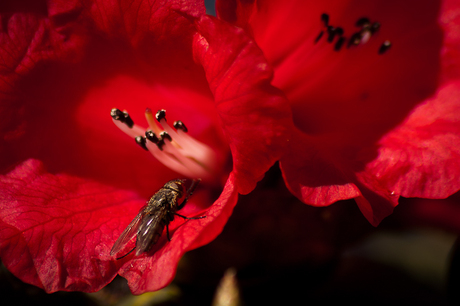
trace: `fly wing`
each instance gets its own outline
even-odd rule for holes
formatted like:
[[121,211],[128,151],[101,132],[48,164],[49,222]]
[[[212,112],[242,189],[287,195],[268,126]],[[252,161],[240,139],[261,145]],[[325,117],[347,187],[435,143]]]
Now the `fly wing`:
[[142,220],[146,213],[144,208],[139,213],[131,222],[122,233],[117,240],[113,246],[111,250],[110,255],[112,256],[118,253],[137,233]]
[[145,215],[140,225],[137,237],[136,248],[136,257],[144,252],[148,252],[153,245],[157,242],[161,235],[163,231],[165,225],[165,221],[164,219],[167,213],[166,209],[157,209],[148,213],[150,214]]

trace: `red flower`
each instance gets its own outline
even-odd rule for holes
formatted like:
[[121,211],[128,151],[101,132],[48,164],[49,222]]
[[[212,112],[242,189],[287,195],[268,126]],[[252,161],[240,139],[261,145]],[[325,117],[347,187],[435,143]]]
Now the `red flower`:
[[289,148],[280,163],[286,183],[291,192],[305,203],[317,206],[328,205],[339,200],[354,198],[365,217],[375,226],[392,212],[400,197],[444,198],[460,189],[460,105],[459,54],[460,38],[457,29],[460,24],[460,7],[457,1],[321,1],[261,1],[218,1],[216,5],[220,17],[244,28],[251,33],[275,70],[273,84],[284,91],[290,102],[296,129],[291,138]]
[[[0,257],[8,269],[22,280],[53,292],[59,290],[96,291],[113,279],[117,273],[127,278],[132,291],[136,294],[161,288],[172,280],[179,258],[187,251],[209,242],[219,234],[236,204],[238,193],[249,193],[267,169],[279,158],[290,116],[286,101],[269,83],[272,73],[260,51],[241,30],[204,15],[204,6],[194,1],[155,1],[153,5],[148,1],[102,1],[52,1],[8,2],[0,4],[1,20],[0,45],[1,153],[0,170]],[[168,226],[173,237],[169,243],[164,234],[150,252],[117,260],[109,254],[114,242],[151,195],[170,179],[183,177],[163,165],[142,149],[131,139],[121,134],[110,120],[109,113],[113,107],[129,110],[134,122],[142,126],[147,124],[142,118],[146,107],[165,108],[169,118],[183,120],[189,129],[188,134],[201,142],[211,151],[203,166],[209,174],[180,213],[188,216],[200,213],[207,218],[185,222],[176,219]],[[227,167],[229,153],[234,168]]]

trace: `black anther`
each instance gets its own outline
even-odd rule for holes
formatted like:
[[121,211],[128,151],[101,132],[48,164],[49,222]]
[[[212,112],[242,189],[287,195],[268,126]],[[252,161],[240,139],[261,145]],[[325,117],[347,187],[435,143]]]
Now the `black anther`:
[[333,40],[336,34],[335,29],[334,27],[330,26],[328,26],[327,29],[328,35],[329,35],[327,39],[327,40],[330,44]]
[[370,29],[372,34],[376,33],[379,29],[380,27],[380,23],[378,22],[374,22],[371,27]]
[[174,128],[177,130],[181,130],[185,132],[188,132],[188,130],[184,123],[182,121],[178,120],[173,123]]
[[134,122],[126,111],[122,111],[116,108],[113,108],[111,111],[111,117],[115,120],[119,121],[125,124],[130,128],[132,128],[134,124]]
[[119,119],[124,118],[123,113],[122,111],[116,108],[113,108],[111,111],[111,117],[115,120],[121,120]]
[[160,149],[162,152],[163,148],[163,147],[165,143],[163,139],[160,139],[156,144],[159,150]]
[[378,54],[383,54],[388,51],[388,48],[389,50],[391,46],[391,42],[387,40],[381,45],[381,46],[378,52]]
[[137,144],[141,146],[144,150],[148,151],[146,144],[146,138],[142,136],[139,136],[135,137],[135,140]]
[[133,120],[131,118],[127,112],[125,111],[123,112],[124,116],[124,123],[130,128],[132,128],[134,124]]
[[163,119],[167,120],[165,119],[166,115],[166,110],[162,109],[158,111],[157,110],[156,116],[155,114],[157,121],[159,121]]
[[369,25],[370,23],[369,19],[365,17],[358,19],[355,24],[358,27],[364,27]]
[[321,31],[317,37],[316,37],[314,42],[316,43],[320,40],[324,33],[324,31]]
[[343,45],[343,44],[345,41],[346,40],[345,37],[340,37],[336,43],[335,42],[334,49],[336,51],[340,51],[340,50]]
[[159,142],[159,139],[153,131],[149,130],[145,132],[146,139],[156,144]]
[[325,13],[324,12],[321,16],[321,20],[324,24],[324,25],[326,28],[329,24],[329,15]]
[[338,27],[334,29],[336,30],[335,31],[336,35],[342,36],[344,33],[344,32],[343,28],[339,27]]
[[171,143],[172,139],[171,136],[165,131],[164,131],[160,133],[160,139],[164,141],[166,139],[170,141]]
[[347,48],[349,48],[353,45],[359,45],[361,41],[361,33],[359,32],[355,32],[350,38],[347,45]]
[[329,35],[327,39],[327,41],[331,44],[334,39],[336,35],[341,36],[342,36],[344,32],[342,28],[340,27],[335,28],[331,26],[328,26],[327,30]]

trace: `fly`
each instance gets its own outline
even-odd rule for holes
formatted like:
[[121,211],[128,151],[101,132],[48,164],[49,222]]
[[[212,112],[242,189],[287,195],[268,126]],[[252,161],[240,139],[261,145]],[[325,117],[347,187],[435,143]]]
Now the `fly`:
[[[136,249],[136,256],[149,251],[162,235],[165,225],[168,241],[170,241],[169,224],[177,216],[187,220],[200,219],[207,217],[205,216],[191,218],[175,213],[184,207],[187,201],[201,180],[202,179],[194,180],[186,192],[185,189],[185,180],[177,179],[168,182],[152,196],[145,206],[141,209],[139,213],[132,221],[123,232],[112,247],[110,254],[112,256],[116,254],[136,235],[136,244],[134,248],[126,254],[116,259],[120,259],[126,256]],[[179,204],[178,202],[185,194],[185,199]]]

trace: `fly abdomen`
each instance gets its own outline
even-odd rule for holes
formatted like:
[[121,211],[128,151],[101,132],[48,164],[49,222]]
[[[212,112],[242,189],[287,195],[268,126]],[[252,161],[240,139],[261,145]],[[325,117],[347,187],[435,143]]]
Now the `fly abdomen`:
[[152,246],[156,243],[161,236],[164,228],[166,224],[164,220],[166,212],[163,210],[159,210],[145,216],[141,223],[137,236],[136,249],[136,255],[139,255],[150,250]]

